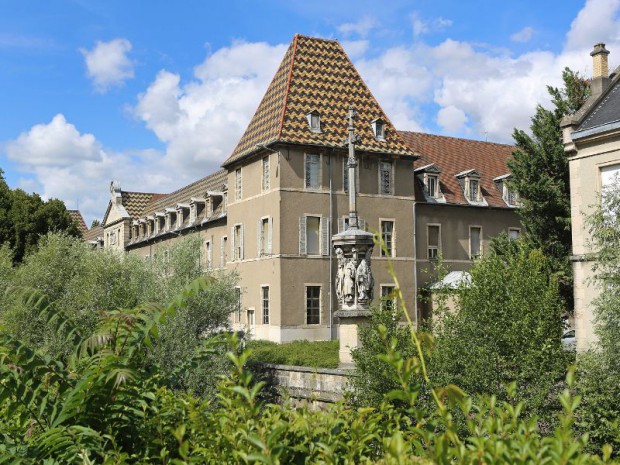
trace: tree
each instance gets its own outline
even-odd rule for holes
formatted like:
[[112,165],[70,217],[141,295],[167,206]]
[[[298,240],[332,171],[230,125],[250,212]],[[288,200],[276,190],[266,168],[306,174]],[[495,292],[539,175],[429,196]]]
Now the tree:
[[527,239],[533,247],[541,249],[545,255],[551,258],[552,271],[558,273],[561,294],[567,303],[568,309],[572,308],[572,271],[570,261],[571,243],[570,201],[568,159],[564,151],[560,124],[563,117],[577,111],[585,102],[589,95],[589,82],[576,72],[565,68],[562,74],[564,86],[562,90],[548,85],[554,109],[547,109],[538,104],[535,115],[531,119],[531,136],[521,129],[515,129],[513,135],[517,149],[514,153],[514,158],[508,162],[512,175],[510,182],[520,195],[522,204],[519,213],[526,232]]
[[101,225],[101,221],[98,219],[93,219],[91,224],[90,229]]
[[431,374],[440,385],[452,382],[472,395],[491,394],[506,400],[506,385],[516,381],[516,399],[525,401],[531,413],[547,415],[549,411],[549,392],[564,377],[568,359],[561,346],[562,323],[561,318],[562,308],[555,277],[551,274],[549,261],[539,249],[532,249],[521,241],[515,241],[516,246],[504,247],[500,253],[491,253],[476,262],[471,271],[471,284],[462,286],[458,291],[458,311],[446,313],[437,331],[435,349],[429,361]]
[[7,245],[12,249],[14,263],[20,263],[36,246],[40,238],[49,232],[53,231],[64,232],[72,236],[81,237],[80,232],[67,211],[63,202],[57,199],[51,199],[44,202],[38,194],[29,194],[20,189],[10,190],[3,177],[3,172],[0,168],[0,246]]

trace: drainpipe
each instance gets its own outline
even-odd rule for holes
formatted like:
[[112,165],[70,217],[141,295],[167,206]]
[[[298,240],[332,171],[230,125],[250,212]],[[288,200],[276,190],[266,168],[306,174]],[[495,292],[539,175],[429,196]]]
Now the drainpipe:
[[[330,340],[333,340],[333,297],[332,293],[333,273],[333,248],[330,243],[329,252],[329,319],[328,323],[330,338]],[[332,233],[333,216],[333,186],[332,182],[333,174],[333,162],[334,150],[333,147],[328,158],[329,166],[329,217],[328,230],[329,236],[331,239],[333,232]]]
[[413,225],[413,264],[414,268],[413,273],[414,300],[414,325],[417,332],[418,329],[418,290],[417,267],[417,248],[416,231],[417,227],[416,208],[416,201],[415,198],[412,205]]

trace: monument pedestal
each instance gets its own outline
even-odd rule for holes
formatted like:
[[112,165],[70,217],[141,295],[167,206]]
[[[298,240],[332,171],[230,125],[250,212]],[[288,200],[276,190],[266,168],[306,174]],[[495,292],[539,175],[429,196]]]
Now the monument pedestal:
[[361,342],[359,336],[360,326],[366,324],[371,313],[369,310],[341,310],[334,313],[340,319],[339,328],[339,356],[340,366],[345,368],[354,366],[354,362],[351,354],[352,350],[360,346]]

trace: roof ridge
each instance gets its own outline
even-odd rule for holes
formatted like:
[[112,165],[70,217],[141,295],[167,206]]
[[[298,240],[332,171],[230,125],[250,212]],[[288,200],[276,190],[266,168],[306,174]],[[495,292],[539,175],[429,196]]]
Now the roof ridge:
[[[286,87],[285,93],[284,102],[282,109],[277,137],[279,140],[282,136],[282,133],[284,121],[285,116],[289,98],[290,86],[296,56],[298,41],[300,34],[295,34],[293,41],[293,50],[289,70]],[[276,76],[275,74],[273,80]]]
[[462,137],[449,136],[437,134],[423,132],[417,131],[397,130],[398,133],[403,133],[417,135],[427,136],[439,138],[450,139],[458,140],[471,143],[477,143],[497,145],[507,147],[515,147],[514,145],[495,142],[484,141],[475,139],[469,139]]
[[313,40],[320,41],[335,43],[339,43],[338,39],[330,39],[319,37],[297,33],[296,32],[295,37],[299,37]]

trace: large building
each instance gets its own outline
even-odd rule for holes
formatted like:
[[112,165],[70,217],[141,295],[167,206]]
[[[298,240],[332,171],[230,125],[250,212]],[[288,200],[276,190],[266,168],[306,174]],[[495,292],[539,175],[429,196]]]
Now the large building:
[[575,327],[578,351],[587,350],[596,340],[594,329],[594,301],[600,293],[600,284],[594,281],[594,266],[596,253],[589,244],[590,235],[586,220],[587,216],[594,211],[594,206],[600,204],[601,195],[606,187],[617,183],[620,172],[620,66],[609,76],[608,69],[608,53],[604,44],[596,44],[591,54],[593,58],[593,77],[591,83],[591,96],[577,113],[565,118],[562,123],[565,149],[569,157],[572,237],[572,254],[574,282]]
[[[418,291],[434,279],[432,268],[441,254],[452,269],[469,269],[474,258],[484,252],[490,238],[503,231],[517,236],[521,228],[515,210],[518,200],[505,184],[509,174],[505,163],[513,151],[510,146],[416,133],[396,131],[338,42],[296,35],[257,110],[232,154],[223,162],[221,170],[167,195],[125,191],[112,182],[111,197],[104,219],[104,247],[138,253],[150,259],[162,259],[161,248],[185,234],[197,234],[201,237],[203,264],[208,269],[236,270],[240,277],[240,304],[232,325],[248,330],[257,337],[281,342],[297,339],[315,340],[337,338],[337,302],[332,284],[336,265],[329,238],[347,227],[349,181],[358,186],[358,211],[363,227],[382,236],[387,249],[375,248],[372,258],[376,300],[391,293],[394,283],[384,264],[391,258],[407,304],[416,321],[423,315],[423,304],[417,300]],[[359,162],[356,179],[348,180],[347,155],[348,107],[356,108],[356,151]]]

